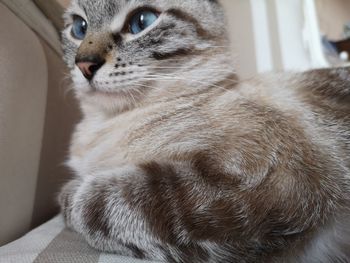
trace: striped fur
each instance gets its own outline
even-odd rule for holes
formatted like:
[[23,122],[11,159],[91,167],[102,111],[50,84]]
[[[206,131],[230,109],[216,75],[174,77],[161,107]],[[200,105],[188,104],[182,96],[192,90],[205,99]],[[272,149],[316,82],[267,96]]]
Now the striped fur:
[[[348,214],[350,154],[350,69],[318,70],[297,74],[268,76],[242,81],[237,78],[231,64],[221,7],[216,1],[196,0],[140,0],[102,1],[82,0],[74,1],[66,16],[67,28],[63,34],[66,61],[71,68],[77,96],[80,100],[84,117],[77,127],[73,137],[68,164],[76,177],[62,189],[59,200],[67,225],[83,235],[92,246],[101,250],[139,258],[181,263],[232,262],[348,262],[350,238],[345,220]],[[143,6],[152,7],[161,13],[156,23],[140,35],[133,36],[125,32],[125,21],[130,13]],[[95,53],[105,56],[107,62],[97,73],[92,81],[88,82],[74,65],[75,56]],[[72,39],[69,33],[71,14],[78,14],[87,20],[89,27],[87,37],[81,42]]]

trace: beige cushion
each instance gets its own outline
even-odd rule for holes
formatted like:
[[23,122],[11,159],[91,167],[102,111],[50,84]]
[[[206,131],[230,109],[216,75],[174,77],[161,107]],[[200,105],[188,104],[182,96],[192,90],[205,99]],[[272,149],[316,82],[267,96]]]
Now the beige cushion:
[[0,168],[1,175],[0,180],[0,244],[16,237],[29,230],[31,222],[35,196],[44,123],[46,102],[48,75],[45,56],[42,46],[35,34],[10,12],[4,5],[0,3],[0,33],[1,37],[0,48]]
[[58,208],[55,202],[55,197],[62,183],[67,181],[68,172],[63,164],[66,156],[72,130],[79,116],[76,103],[70,90],[70,84],[66,68],[60,56],[0,2],[0,145],[0,246],[17,238],[24,234],[32,228],[45,222],[58,212]]
[[14,242],[0,248],[0,262],[13,263],[82,263],[155,263],[157,262],[146,261],[109,254],[102,253],[90,247],[79,234],[73,232],[65,227],[61,216],[59,216],[29,233],[22,238]]

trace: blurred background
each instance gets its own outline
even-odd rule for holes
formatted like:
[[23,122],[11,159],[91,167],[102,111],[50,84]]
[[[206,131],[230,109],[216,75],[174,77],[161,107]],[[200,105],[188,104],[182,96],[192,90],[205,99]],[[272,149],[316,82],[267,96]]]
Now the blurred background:
[[[58,210],[54,199],[61,184],[67,180],[69,173],[63,165],[74,124],[79,120],[80,116],[77,104],[72,95],[68,71],[61,59],[61,53],[59,31],[63,28],[62,15],[64,8],[69,4],[69,0],[0,0],[0,212],[0,246],[15,239],[51,218]],[[297,71],[323,67],[331,67],[348,64],[350,51],[350,0],[222,0],[226,12],[237,71],[241,78],[248,78],[260,73],[275,71]]]

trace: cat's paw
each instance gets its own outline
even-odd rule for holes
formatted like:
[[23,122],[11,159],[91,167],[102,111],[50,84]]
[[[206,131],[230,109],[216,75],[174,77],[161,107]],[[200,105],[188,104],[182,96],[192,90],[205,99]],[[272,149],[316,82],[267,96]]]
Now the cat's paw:
[[76,180],[72,180],[65,184],[61,190],[60,194],[58,196],[58,202],[60,206],[61,210],[61,212],[64,218],[67,225],[70,226],[70,224],[71,226],[73,206],[74,207],[73,200],[74,194],[76,194],[77,190],[81,183],[80,181]]

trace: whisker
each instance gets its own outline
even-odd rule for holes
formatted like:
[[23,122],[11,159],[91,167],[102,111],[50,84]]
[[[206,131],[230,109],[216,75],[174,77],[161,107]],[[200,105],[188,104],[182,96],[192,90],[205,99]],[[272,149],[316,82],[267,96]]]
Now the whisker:
[[[149,76],[151,77],[146,79],[151,80],[166,81],[173,80],[177,81],[181,80],[185,80],[189,82],[196,83],[197,83],[211,87],[215,87],[221,89],[225,91],[231,91],[231,90],[221,86],[215,84],[209,83],[205,83],[207,82],[192,79],[188,79],[177,76],[169,76],[155,75],[151,75]],[[231,83],[236,84],[237,82],[238,81],[230,80]]]
[[[204,83],[205,85],[206,82],[198,80],[185,78],[181,76],[179,76],[175,74],[148,74],[147,76],[153,77],[170,78],[174,78],[184,80],[193,81],[197,81],[201,83]],[[228,80],[232,83],[237,83],[237,80],[226,79]],[[232,73],[234,72],[228,71],[224,71],[222,72]]]

